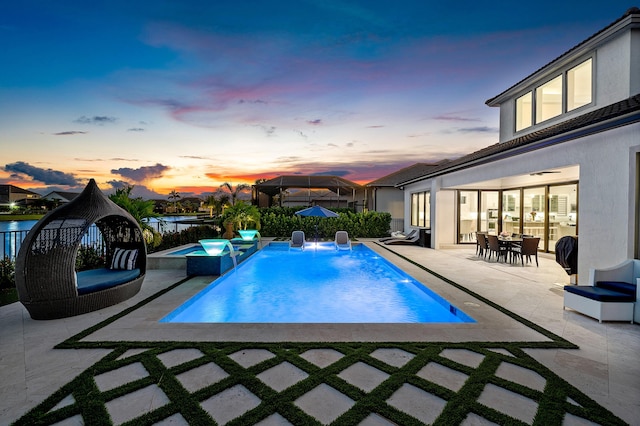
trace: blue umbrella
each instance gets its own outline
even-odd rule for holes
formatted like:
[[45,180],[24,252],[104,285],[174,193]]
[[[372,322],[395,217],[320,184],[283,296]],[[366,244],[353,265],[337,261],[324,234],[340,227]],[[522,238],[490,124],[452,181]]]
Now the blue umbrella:
[[[301,210],[295,213],[296,215],[310,217],[340,217],[337,213],[317,205],[315,206]],[[315,230],[315,240],[317,243],[318,235],[318,224],[316,221]]]
[[315,206],[301,210],[294,214],[302,216],[325,217],[340,217],[337,213],[317,205]]

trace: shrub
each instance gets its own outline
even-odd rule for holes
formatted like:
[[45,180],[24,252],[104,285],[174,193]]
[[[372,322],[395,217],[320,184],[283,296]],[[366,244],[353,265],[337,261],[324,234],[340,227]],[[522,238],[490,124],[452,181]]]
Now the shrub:
[[262,208],[261,213],[261,235],[267,237],[289,237],[294,230],[303,230],[308,238],[315,236],[316,226],[320,237],[333,238],[337,230],[346,230],[352,238],[375,238],[388,235],[388,230],[390,229],[391,217],[390,213],[372,211],[356,213],[349,209],[335,209],[340,216],[336,218],[302,217],[298,216],[294,213],[302,208],[272,207],[274,208]]
[[85,270],[101,268],[105,266],[105,257],[101,250],[97,248],[90,246],[80,246],[77,253],[76,258],[76,271],[83,271]]
[[15,288],[15,262],[11,260],[8,256],[4,256],[2,260],[0,260],[0,289],[8,289]]
[[214,227],[207,225],[200,225],[196,226],[192,226],[179,232],[168,232],[163,234],[161,243],[157,246],[152,248],[148,248],[149,252],[159,251],[175,247],[186,244],[198,242],[199,239],[215,238],[219,237],[219,228]]

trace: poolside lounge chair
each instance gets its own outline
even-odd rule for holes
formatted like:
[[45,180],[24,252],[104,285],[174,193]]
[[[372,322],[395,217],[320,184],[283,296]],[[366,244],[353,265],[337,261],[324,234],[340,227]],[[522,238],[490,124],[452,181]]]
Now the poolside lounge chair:
[[351,250],[352,248],[351,241],[349,238],[347,231],[337,231],[335,235],[334,243],[335,243],[336,250]]
[[394,235],[388,237],[384,237],[377,240],[380,242],[384,242],[392,240],[396,240],[401,239],[410,238],[417,234],[419,232],[415,229],[414,228],[411,232],[406,235],[400,234],[394,236]]
[[300,248],[303,250],[306,243],[304,231],[293,231],[292,234],[290,243],[289,248]]
[[401,238],[397,238],[388,240],[383,242],[386,245],[411,245],[418,244],[419,240],[420,237],[418,232],[416,231],[415,233],[411,233],[405,237]]

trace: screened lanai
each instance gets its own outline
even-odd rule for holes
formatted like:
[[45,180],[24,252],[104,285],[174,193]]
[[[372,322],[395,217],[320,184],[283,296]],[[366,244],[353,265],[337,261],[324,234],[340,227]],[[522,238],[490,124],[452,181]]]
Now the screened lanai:
[[253,186],[253,197],[260,206],[270,206],[274,204],[281,206],[306,205],[319,205],[337,208],[355,207],[357,209],[364,204],[364,189],[361,185],[338,176],[314,175],[288,175],[274,178]]

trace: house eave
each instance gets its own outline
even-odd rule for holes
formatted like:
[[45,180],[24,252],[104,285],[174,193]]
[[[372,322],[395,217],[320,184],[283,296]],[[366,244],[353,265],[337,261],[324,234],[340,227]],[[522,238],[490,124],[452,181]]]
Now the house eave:
[[563,133],[526,144],[516,146],[512,148],[501,151],[454,165],[414,179],[399,183],[395,186],[401,187],[418,182],[435,178],[443,175],[508,158],[516,156],[551,146],[567,142],[620,127],[640,122],[640,110],[636,110],[624,115],[615,117]]

